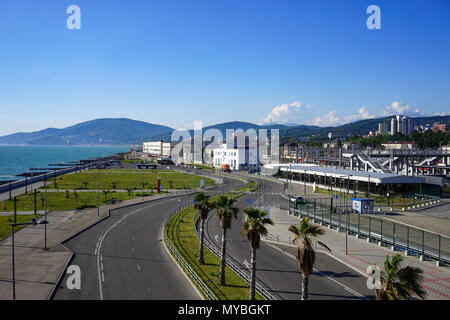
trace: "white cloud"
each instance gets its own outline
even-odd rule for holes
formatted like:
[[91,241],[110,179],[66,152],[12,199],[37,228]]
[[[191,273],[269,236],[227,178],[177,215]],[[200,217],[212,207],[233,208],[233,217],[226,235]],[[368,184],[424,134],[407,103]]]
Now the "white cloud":
[[[267,116],[260,124],[271,124],[275,123],[280,124],[304,124],[320,126],[336,126],[361,120],[370,119],[400,114],[400,115],[415,116],[419,116],[423,115],[419,109],[415,109],[399,101],[395,101],[390,105],[386,106],[380,114],[370,112],[366,106],[361,106],[357,112],[345,115],[335,110],[330,111],[325,114],[320,114],[316,112],[314,108],[303,104],[297,101],[291,103],[279,105],[273,108],[271,112]],[[446,113],[437,113],[434,115],[450,115],[450,112]]]
[[421,113],[419,109],[414,109],[407,105],[406,105],[399,101],[395,101],[390,105],[385,107],[382,116],[401,115],[413,116],[417,116],[421,115]]
[[441,113],[434,113],[433,116],[446,116],[450,115],[450,112],[445,112]]
[[347,123],[357,121],[359,120],[370,119],[377,117],[377,115],[376,114],[370,113],[371,112],[367,110],[365,106],[364,106],[360,108],[356,114],[353,114],[346,116],[342,119],[342,123]]
[[271,124],[276,123],[278,124],[295,123],[299,121],[306,111],[306,110],[310,108],[309,106],[305,105],[298,101],[293,101],[295,102],[283,104],[275,106],[272,110],[263,121],[260,122],[260,124]]
[[352,114],[342,117],[337,116],[337,111],[333,110],[326,114],[314,118],[309,121],[310,124],[318,126],[334,126],[352,122],[365,119],[370,119],[376,117],[377,115],[372,113],[367,110],[365,106],[364,106],[359,109],[357,113]]
[[309,120],[310,125],[321,126],[333,126],[337,125],[341,123],[341,119],[339,119],[336,115],[337,111],[330,111],[330,112],[324,115],[316,117],[316,118]]

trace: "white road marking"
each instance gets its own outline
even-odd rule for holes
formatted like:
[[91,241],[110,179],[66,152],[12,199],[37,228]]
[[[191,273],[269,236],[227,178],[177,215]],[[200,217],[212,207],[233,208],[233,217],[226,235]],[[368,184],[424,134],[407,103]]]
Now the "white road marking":
[[140,272],[141,270],[141,268],[138,264],[137,267]]
[[[354,290],[338,281],[331,277],[314,268],[313,269],[313,270],[332,281],[344,288],[344,289],[352,294],[361,298],[368,299],[368,298]],[[268,245],[277,250],[283,253],[291,258],[295,259],[297,258],[293,255],[287,252],[286,252],[278,247],[271,244],[267,243]]]
[[109,232],[128,217],[129,216],[136,213],[137,212],[145,209],[146,208],[142,208],[135,210],[124,216],[107,229],[105,232],[99,239],[96,247],[95,254],[97,257],[98,281],[99,279],[99,292],[100,300],[103,300],[103,297],[102,282],[104,282],[104,275],[102,269],[101,271],[100,255],[101,257],[100,252],[103,241]]
[[136,253],[135,252],[134,248],[131,249],[132,254]]

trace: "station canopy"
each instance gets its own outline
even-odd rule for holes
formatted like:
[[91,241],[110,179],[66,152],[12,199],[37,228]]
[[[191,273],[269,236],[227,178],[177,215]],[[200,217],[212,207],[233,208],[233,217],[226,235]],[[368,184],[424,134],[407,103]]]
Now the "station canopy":
[[345,169],[339,169],[327,167],[322,167],[317,165],[307,164],[268,164],[264,166],[268,171],[280,171],[311,175],[323,176],[336,178],[349,179],[353,181],[372,182],[370,183],[393,184],[410,184],[425,183],[425,178],[414,176],[408,176],[386,173],[360,171]]

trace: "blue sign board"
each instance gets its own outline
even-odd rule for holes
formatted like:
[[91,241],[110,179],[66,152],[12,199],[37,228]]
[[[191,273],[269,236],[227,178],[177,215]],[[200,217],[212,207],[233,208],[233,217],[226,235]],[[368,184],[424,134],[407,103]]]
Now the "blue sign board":
[[251,199],[247,199],[247,203],[249,204],[253,201]]

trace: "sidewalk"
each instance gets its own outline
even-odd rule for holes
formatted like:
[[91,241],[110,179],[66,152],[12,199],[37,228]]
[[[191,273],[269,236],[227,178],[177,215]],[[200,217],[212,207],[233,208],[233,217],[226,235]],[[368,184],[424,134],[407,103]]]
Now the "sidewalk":
[[[348,236],[348,255],[345,254],[345,232],[339,232],[334,229],[329,229],[324,226],[325,234],[319,239],[333,250],[330,255],[356,271],[367,276],[366,270],[369,265],[376,264],[384,271],[384,262],[387,254],[391,256],[397,253],[402,254],[403,258],[403,265],[409,265],[421,268],[424,272],[424,279],[422,284],[427,293],[426,299],[435,300],[446,300],[450,299],[450,267],[436,267],[435,263],[430,261],[420,261],[418,257],[407,256],[400,252],[393,252],[389,247],[380,247],[374,243],[367,243],[365,239],[358,239],[353,236]],[[270,217],[274,222],[273,226],[268,226],[270,242],[277,242],[277,238],[280,244],[286,244],[292,239],[292,235],[288,230],[290,225],[299,223],[299,218],[289,215],[286,210],[281,210],[272,206],[270,209]],[[318,245],[316,250],[327,253],[329,252]]]

